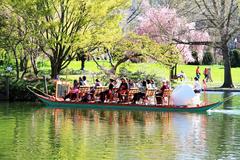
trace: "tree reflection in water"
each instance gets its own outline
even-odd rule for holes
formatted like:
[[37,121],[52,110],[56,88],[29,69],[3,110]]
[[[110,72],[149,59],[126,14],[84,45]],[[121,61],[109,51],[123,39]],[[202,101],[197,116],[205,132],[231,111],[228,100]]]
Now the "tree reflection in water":
[[[54,109],[32,106],[28,106],[24,104],[4,106],[0,108],[0,140],[2,145],[0,145],[0,153],[4,156],[10,159],[197,159],[227,159],[232,156],[235,159],[240,159],[240,154],[237,152],[240,148],[240,127],[239,114],[224,114],[224,112],[214,112],[210,115],[206,114],[182,113],[171,113],[135,111],[117,111],[95,110],[71,109]],[[237,111],[239,104],[239,96],[233,98],[233,111]],[[210,100],[215,101],[222,100],[222,93],[217,95],[211,94]]]
[[[90,135],[94,133],[101,138],[102,133],[109,134],[107,130],[113,130],[114,135],[110,136],[117,136],[119,140],[118,143],[139,143],[143,145],[149,144],[149,140],[153,144],[158,144],[160,143],[165,144],[159,148],[162,150],[166,150],[166,147],[173,151],[179,150],[185,154],[185,150],[182,150],[184,145],[188,144],[187,148],[191,149],[195,148],[195,145],[199,145],[203,151],[206,147],[206,132],[205,132],[207,120],[206,114],[203,114],[192,116],[192,114],[188,114],[161,112],[143,112],[121,111],[114,111],[92,110],[52,109],[54,110],[48,110],[48,112],[53,112],[54,118],[55,119],[54,124],[56,130],[58,130],[59,124],[63,123],[67,119],[71,119],[72,123],[81,134],[85,134]],[[133,138],[137,142],[131,142]],[[200,148],[196,148],[196,152],[199,151]],[[175,154],[171,154],[172,158]],[[170,153],[165,155],[170,156]],[[91,127],[90,122],[92,125]]]
[[[225,102],[224,103],[223,105],[224,109],[228,109],[231,110],[233,105],[232,102],[234,101],[231,99]],[[227,98],[233,95],[235,93],[231,92],[226,92],[228,91],[224,92],[223,93],[223,99]]]

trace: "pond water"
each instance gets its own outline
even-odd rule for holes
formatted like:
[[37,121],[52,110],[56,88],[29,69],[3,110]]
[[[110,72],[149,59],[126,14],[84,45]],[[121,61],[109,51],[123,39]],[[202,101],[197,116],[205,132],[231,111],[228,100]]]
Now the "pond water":
[[[194,113],[179,113],[132,111],[109,111],[97,110],[67,109],[48,109],[39,103],[28,103],[24,102],[12,103],[0,103],[0,159],[8,160],[15,159],[81,159],[85,160],[92,159],[170,159],[175,159],[179,160],[186,159],[240,159],[240,94],[236,93],[237,95],[231,100],[224,103],[224,105],[209,112],[200,114]],[[214,102],[235,93],[209,92],[207,95],[202,97]]]

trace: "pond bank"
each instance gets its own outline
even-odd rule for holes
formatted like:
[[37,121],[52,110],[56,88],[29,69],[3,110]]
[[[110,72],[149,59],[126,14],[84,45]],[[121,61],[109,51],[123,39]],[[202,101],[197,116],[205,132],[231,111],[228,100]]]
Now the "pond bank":
[[210,87],[205,90],[207,91],[215,91],[228,92],[240,92],[240,88],[224,88],[214,87]]

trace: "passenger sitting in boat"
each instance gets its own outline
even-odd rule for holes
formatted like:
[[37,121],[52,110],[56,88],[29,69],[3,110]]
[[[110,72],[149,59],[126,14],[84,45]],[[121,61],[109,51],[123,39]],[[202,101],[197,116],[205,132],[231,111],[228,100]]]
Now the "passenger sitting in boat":
[[134,94],[134,96],[132,102],[133,104],[137,104],[135,103],[141,99],[144,99],[147,87],[147,83],[144,79],[144,82],[143,80],[141,86],[139,86],[139,92]]
[[95,81],[95,85],[92,87],[90,92],[92,92],[92,89],[94,91],[97,87],[102,86],[101,81],[100,83],[99,79],[96,79]]
[[125,78],[121,78],[121,83],[118,90],[117,90],[119,101],[120,102],[124,101],[123,100],[123,95],[126,95],[128,91],[129,87],[127,82]]
[[162,85],[160,89],[156,95],[157,96],[158,96],[162,97],[165,89],[170,89],[169,82],[164,80],[162,81]]
[[146,82],[146,84],[147,88],[152,89],[153,86],[152,85],[151,80],[147,79]]
[[109,80],[110,82],[108,86],[108,90],[104,91],[100,93],[100,99],[102,103],[104,103],[106,98],[106,96],[108,100],[112,100],[114,95],[114,89],[113,91],[114,87],[114,86],[116,82],[114,79],[111,79]]
[[82,84],[83,86],[87,86],[88,85],[87,81],[86,76],[83,76],[82,81],[83,79]]
[[135,88],[136,86],[134,82],[130,79],[128,80],[129,90],[131,88]]
[[79,77],[79,86],[83,86],[83,82],[82,77]]
[[73,85],[73,86],[69,92],[64,98],[64,100],[68,99],[69,97],[71,100],[75,100],[77,97],[79,90],[79,85],[77,80],[74,80]]
[[156,89],[156,87],[155,83],[153,79],[150,80],[151,84],[151,87],[154,89]]
[[97,87],[102,86],[102,85],[99,80],[100,79],[96,79],[96,81],[94,87],[92,87],[90,91],[91,98],[93,101],[95,97],[94,96],[95,91]]
[[101,81],[100,83],[99,79],[96,79],[95,86],[93,87],[97,88],[98,86],[102,86]]

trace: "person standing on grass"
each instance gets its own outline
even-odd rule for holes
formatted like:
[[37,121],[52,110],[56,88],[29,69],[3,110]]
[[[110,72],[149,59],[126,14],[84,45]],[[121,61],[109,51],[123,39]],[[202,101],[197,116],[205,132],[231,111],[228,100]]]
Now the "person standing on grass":
[[205,68],[203,73],[204,75],[204,80],[205,78],[207,82],[208,80],[208,72],[209,72],[208,68]]
[[200,78],[200,73],[201,75],[200,71],[200,67],[198,66],[197,66],[196,71],[196,76],[199,80]]
[[208,77],[207,81],[209,81],[213,82],[211,74],[211,68],[208,68]]

